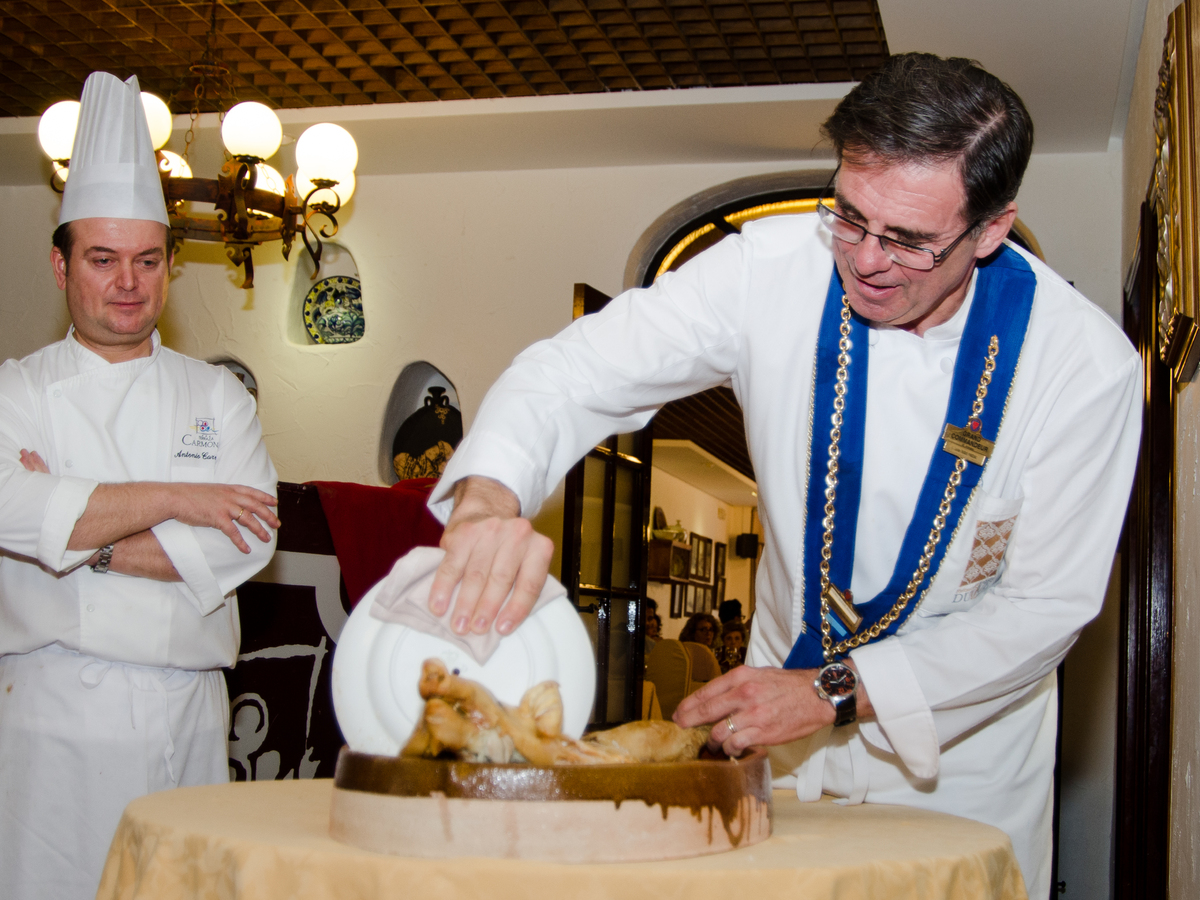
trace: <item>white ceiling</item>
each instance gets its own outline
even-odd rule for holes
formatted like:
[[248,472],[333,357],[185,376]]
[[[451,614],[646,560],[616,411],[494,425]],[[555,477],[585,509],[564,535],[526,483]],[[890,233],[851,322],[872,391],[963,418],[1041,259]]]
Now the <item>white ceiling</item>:
[[945,56],[964,56],[978,60],[987,69],[1010,84],[1024,100],[1035,121],[1035,152],[1104,152],[1110,138],[1123,135],[1148,0],[878,0],[890,53],[925,51]]
[[653,466],[675,477],[697,489],[731,506],[748,506],[757,507],[758,503],[756,483],[689,440],[654,440],[653,445]]
[[[849,84],[719,88],[454,101],[283,111],[284,131],[294,137],[309,123],[330,119],[345,124],[360,142],[360,176],[399,173],[721,162],[779,162],[830,156],[819,140],[818,128]],[[1037,152],[1102,152],[1123,133],[1147,0],[878,0],[891,53],[915,50],[972,57],[1017,89],[1034,115]],[[0,119],[0,185],[45,184],[50,170],[36,143],[36,118]],[[221,148],[214,115],[202,116],[196,156],[200,173],[217,169]],[[180,151],[187,118],[180,115],[170,148]],[[287,146],[273,163],[287,172],[292,160]]]

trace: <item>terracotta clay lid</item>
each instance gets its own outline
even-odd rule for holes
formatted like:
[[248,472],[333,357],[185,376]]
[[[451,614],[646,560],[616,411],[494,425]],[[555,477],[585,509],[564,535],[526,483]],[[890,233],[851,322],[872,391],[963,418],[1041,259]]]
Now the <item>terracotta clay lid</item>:
[[[540,767],[524,764],[470,763],[456,760],[388,757],[357,753],[344,746],[337,763],[331,830],[334,837],[372,850],[414,856],[499,856],[577,862],[677,858],[725,851],[763,841],[771,831],[771,773],[766,751],[755,748],[738,759],[718,758],[682,762]],[[486,826],[503,809],[503,837],[493,849],[480,842],[495,831]],[[590,841],[596,834],[613,835],[624,831],[628,841]]]

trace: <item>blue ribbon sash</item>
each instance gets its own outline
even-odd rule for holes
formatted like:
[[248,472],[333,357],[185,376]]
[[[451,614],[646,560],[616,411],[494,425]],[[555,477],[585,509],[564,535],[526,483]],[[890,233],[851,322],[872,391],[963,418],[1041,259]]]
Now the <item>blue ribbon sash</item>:
[[[966,427],[992,336],[998,337],[999,349],[981,420],[980,435],[996,442],[1032,310],[1036,279],[1027,261],[1006,245],[1001,251],[979,265],[974,297],[958,350],[944,423]],[[818,334],[804,540],[804,627],[784,664],[784,668],[814,668],[823,665],[820,564],[824,530],[826,465],[838,363],[843,287],[836,265],[831,277]],[[841,435],[830,580],[844,590],[851,585],[862,478],[869,350],[868,323],[853,314],[850,326],[850,361]],[[888,585],[874,598],[854,605],[863,620],[856,632],[862,633],[889,612],[906,588],[919,562],[957,457],[943,450],[939,439]],[[931,584],[985,466],[967,464],[923,586]],[[881,638],[896,632],[919,604],[923,589],[881,634]],[[835,645],[850,635],[835,615],[829,615]]]

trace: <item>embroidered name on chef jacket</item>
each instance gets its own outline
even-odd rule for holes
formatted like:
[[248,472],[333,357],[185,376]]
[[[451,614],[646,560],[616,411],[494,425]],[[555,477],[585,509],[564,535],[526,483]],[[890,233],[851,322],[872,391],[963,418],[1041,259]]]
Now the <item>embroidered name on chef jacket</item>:
[[195,417],[192,423],[185,426],[177,440],[173,454],[173,461],[177,463],[190,463],[194,464],[215,463],[218,457],[219,441],[219,434],[216,417]]

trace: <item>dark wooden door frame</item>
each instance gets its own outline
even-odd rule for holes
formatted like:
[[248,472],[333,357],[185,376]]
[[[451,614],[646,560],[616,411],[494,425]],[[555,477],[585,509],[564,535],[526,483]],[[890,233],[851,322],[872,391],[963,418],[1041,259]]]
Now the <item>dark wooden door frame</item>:
[[[646,533],[649,523],[653,428],[652,424],[633,435],[633,455],[620,453],[616,436],[608,438],[571,469],[565,480],[561,579],[578,611],[597,615],[596,641],[597,683],[592,728],[610,727],[641,717],[644,662],[644,605],[647,583]],[[588,457],[604,465],[603,512],[600,569],[601,585],[584,584],[581,580],[582,544],[581,539],[584,497],[584,468]],[[612,584],[616,482],[618,468],[633,472],[636,497],[633,514],[641,539],[629,542],[630,577],[637,582],[622,585]],[[622,718],[609,721],[609,668],[614,606],[617,602],[629,605],[625,619],[634,626],[629,635],[629,654],[626,668]],[[599,311],[611,298],[590,285],[575,284],[574,318]]]
[[1157,350],[1157,222],[1152,206],[1142,204],[1138,252],[1125,290],[1124,329],[1142,357],[1145,382],[1141,453],[1121,543],[1121,649],[1119,665],[1116,772],[1113,838],[1113,897],[1117,900],[1166,900],[1168,887],[1171,726],[1175,408],[1175,392],[1171,370],[1160,360]]

